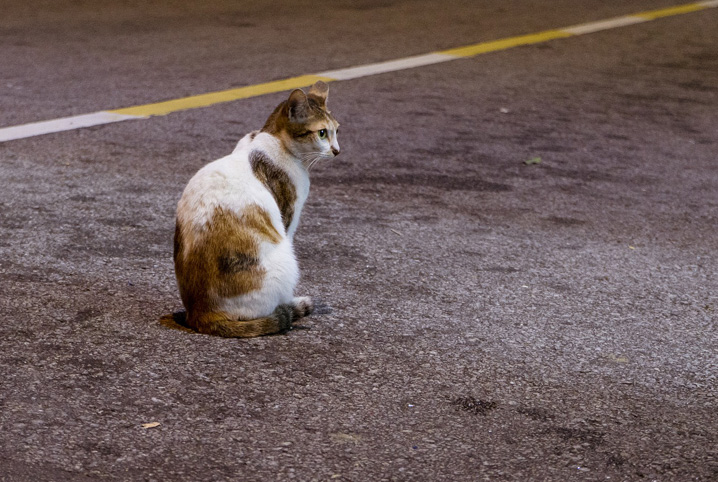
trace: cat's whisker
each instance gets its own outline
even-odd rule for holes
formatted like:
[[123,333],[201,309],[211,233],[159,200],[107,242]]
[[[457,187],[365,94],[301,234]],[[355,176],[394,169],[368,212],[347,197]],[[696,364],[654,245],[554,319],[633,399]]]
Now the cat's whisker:
[[318,154],[311,162],[308,167],[309,171],[315,164],[321,160],[328,159],[332,158],[333,156],[323,153],[318,153]]
[[302,162],[305,166],[308,171],[319,161],[325,159],[329,159],[334,157],[326,153],[320,152],[311,152],[309,153],[305,153],[301,155]]

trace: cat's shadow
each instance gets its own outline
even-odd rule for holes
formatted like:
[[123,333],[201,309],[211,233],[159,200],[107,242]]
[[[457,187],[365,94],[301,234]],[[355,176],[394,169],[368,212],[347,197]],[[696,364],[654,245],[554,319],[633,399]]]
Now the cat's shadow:
[[313,306],[314,304],[313,310],[310,316],[323,315],[327,315],[333,313],[333,308],[328,304],[323,301],[324,300],[313,298]]
[[159,322],[161,325],[167,328],[174,329],[190,333],[199,334],[193,330],[186,326],[186,310],[181,310],[171,314],[167,314],[160,317]]

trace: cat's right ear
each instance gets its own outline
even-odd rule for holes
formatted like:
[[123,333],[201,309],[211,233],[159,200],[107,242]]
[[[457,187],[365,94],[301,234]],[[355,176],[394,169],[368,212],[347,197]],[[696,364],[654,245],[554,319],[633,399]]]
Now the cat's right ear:
[[306,94],[300,89],[295,89],[290,95],[288,101],[288,115],[291,122],[301,123],[308,118],[309,108],[308,100]]
[[309,91],[308,96],[313,97],[322,107],[326,107],[326,103],[329,89],[327,84],[320,80],[313,85],[311,87]]

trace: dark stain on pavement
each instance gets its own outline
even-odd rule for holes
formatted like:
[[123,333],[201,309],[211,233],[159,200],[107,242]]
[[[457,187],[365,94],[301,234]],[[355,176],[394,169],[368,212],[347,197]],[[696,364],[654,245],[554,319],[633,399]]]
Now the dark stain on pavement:
[[461,411],[476,415],[486,415],[498,406],[497,402],[478,399],[472,396],[465,396],[463,397],[457,397],[452,400],[451,404]]
[[554,418],[552,414],[546,410],[541,408],[531,407],[519,407],[517,410],[518,413],[524,415],[529,418],[535,421],[546,422],[551,420]]

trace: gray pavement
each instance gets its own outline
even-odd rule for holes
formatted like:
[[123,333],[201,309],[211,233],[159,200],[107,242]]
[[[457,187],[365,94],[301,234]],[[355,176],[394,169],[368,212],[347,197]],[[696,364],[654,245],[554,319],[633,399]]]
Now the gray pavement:
[[[312,189],[295,241],[302,274],[299,292],[322,302],[303,330],[257,339],[229,341],[161,326],[159,316],[181,310],[171,261],[175,205],[187,180],[204,164],[229,152],[244,133],[259,127],[285,94],[276,94],[153,118],[0,143],[0,367],[0,481],[110,480],[715,480],[718,476],[718,326],[718,8],[638,25],[421,68],[331,84],[329,104],[341,127],[342,156],[313,170]],[[672,1],[298,2],[259,2],[248,8],[231,2],[115,2],[110,6],[63,0],[48,2],[6,2],[0,24],[0,127],[121,107],[400,57],[674,5]]]

